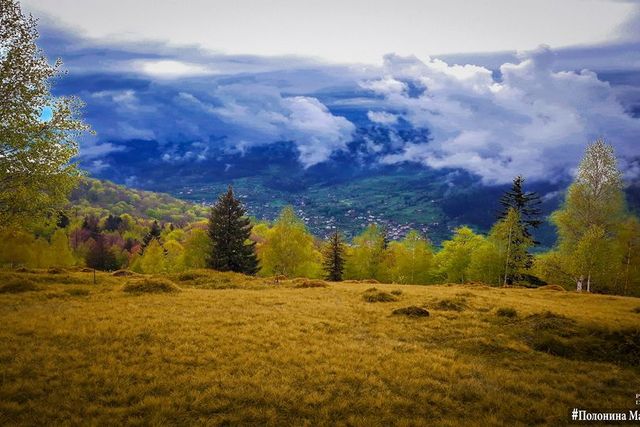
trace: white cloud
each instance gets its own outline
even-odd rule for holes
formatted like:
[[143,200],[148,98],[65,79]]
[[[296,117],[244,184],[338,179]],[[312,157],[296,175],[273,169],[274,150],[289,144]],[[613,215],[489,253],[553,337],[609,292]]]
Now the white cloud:
[[[640,120],[628,115],[609,84],[598,79],[596,74],[587,70],[579,72],[555,72],[551,69],[554,59],[554,53],[546,46],[522,55],[518,64],[504,64],[500,67],[501,79],[494,79],[490,70],[473,65],[457,66],[428,58],[424,61],[411,57],[385,56],[384,77],[372,82],[365,82],[362,86],[386,97],[387,108],[402,116],[416,127],[428,128],[432,137],[430,141],[406,143],[400,152],[382,158],[383,163],[414,161],[436,168],[461,168],[480,176],[485,183],[507,183],[514,175],[523,174],[531,180],[553,179],[563,175],[577,163],[586,144],[597,137],[603,136],[615,146],[619,157],[637,156]],[[410,93],[409,85],[419,89],[418,93]]]
[[306,168],[327,160],[335,152],[345,149],[356,127],[343,117],[333,115],[317,98],[303,96],[283,97],[277,88],[257,85],[229,85],[220,88],[214,93],[223,106],[213,106],[202,101],[188,93],[180,93],[180,99],[209,113],[235,127],[230,133],[229,142],[232,148],[243,151],[250,147],[281,141],[293,141],[298,151],[300,161]]
[[370,111],[366,114],[369,120],[375,123],[388,125],[397,123],[398,119],[398,116],[394,114],[382,111]]
[[132,61],[133,68],[145,74],[159,78],[175,78],[201,76],[215,74],[215,71],[209,68],[199,64],[183,62],[184,61],[162,59],[164,60],[136,60]]

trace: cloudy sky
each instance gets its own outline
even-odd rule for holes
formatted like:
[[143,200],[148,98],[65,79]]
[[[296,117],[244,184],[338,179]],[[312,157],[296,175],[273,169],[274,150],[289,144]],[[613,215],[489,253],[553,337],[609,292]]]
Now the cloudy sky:
[[534,180],[557,180],[571,175],[587,142],[602,136],[615,145],[626,174],[634,179],[640,172],[638,140],[640,135],[640,3],[632,1],[576,0],[494,1],[374,0],[236,0],[230,1],[178,0],[23,0],[23,5],[41,20],[42,45],[50,55],[63,57],[70,74],[58,89],[61,94],[79,94],[87,104],[86,117],[99,134],[82,145],[83,163],[94,172],[108,175],[118,167],[109,156],[152,142],[159,147],[156,160],[166,162],[204,162],[222,152],[236,153],[284,141],[293,143],[300,166],[307,169],[328,161],[337,153],[365,153],[367,160],[384,166],[413,162],[435,169],[462,169],[478,176],[486,184],[504,183],[519,172]]

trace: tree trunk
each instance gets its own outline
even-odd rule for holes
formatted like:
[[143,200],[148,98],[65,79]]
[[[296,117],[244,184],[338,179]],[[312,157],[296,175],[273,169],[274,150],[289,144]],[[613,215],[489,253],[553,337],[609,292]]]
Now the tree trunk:
[[511,225],[509,231],[506,259],[505,264],[505,272],[504,277],[503,286],[507,286],[508,265],[510,255],[511,237],[512,233],[513,225]]
[[589,272],[587,280],[587,292],[590,292],[590,286],[591,272]]

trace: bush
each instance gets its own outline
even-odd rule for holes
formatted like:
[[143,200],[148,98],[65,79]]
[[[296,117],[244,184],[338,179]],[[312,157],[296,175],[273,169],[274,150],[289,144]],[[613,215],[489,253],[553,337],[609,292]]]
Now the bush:
[[504,307],[497,309],[496,314],[496,315],[502,317],[513,318],[517,317],[517,312],[515,309],[508,307]]
[[445,311],[454,311],[461,312],[467,308],[466,301],[464,298],[458,298],[454,299],[444,299],[435,304],[435,309]]
[[410,317],[429,317],[429,312],[425,309],[420,307],[414,306],[407,307],[401,308],[393,310],[392,315],[400,315]]
[[367,289],[363,295],[364,300],[371,303],[376,302],[390,302],[397,301],[397,298],[389,293],[379,290],[375,288]]
[[160,278],[145,278],[140,280],[129,282],[123,288],[124,292],[137,294],[146,293],[170,293],[179,292],[181,289],[168,279]]
[[0,286],[0,293],[19,293],[31,291],[36,291],[40,289],[33,281],[28,279],[22,278],[9,279],[8,282]]

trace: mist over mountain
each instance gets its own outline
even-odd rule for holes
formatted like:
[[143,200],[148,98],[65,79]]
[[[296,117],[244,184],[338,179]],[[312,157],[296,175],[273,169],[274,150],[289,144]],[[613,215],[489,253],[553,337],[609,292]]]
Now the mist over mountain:
[[[445,56],[441,59],[387,54],[379,66],[331,64],[302,57],[267,57],[210,53],[194,47],[179,48],[160,43],[99,42],[49,24],[42,29],[41,45],[51,57],[62,56],[69,74],[54,86],[58,94],[77,95],[86,102],[85,117],[98,134],[81,142],[80,164],[93,176],[136,188],[167,192],[182,198],[205,203],[211,202],[230,182],[235,185],[253,215],[272,220],[284,204],[294,204],[314,232],[321,235],[338,226],[351,235],[369,222],[388,224],[393,236],[401,236],[409,227],[420,229],[437,242],[448,235],[451,228],[464,222],[484,231],[495,219],[499,196],[515,175],[524,174],[529,189],[541,192],[547,213],[556,207],[586,144],[601,135],[614,145],[629,186],[629,201],[636,206],[638,199],[640,112],[640,48],[630,41],[578,48],[553,49],[543,46],[532,52]],[[550,246],[549,230],[541,231],[541,240]]]

